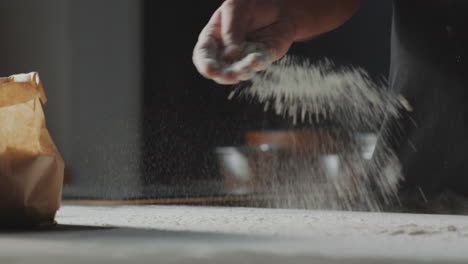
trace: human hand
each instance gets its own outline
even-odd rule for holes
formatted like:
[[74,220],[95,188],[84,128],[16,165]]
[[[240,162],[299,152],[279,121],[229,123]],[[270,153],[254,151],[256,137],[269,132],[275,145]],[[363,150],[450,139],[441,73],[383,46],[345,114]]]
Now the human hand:
[[294,40],[295,32],[295,26],[292,20],[284,10],[279,0],[226,0],[214,14],[200,34],[193,53],[193,61],[198,71],[205,77],[211,79],[221,84],[233,84],[250,79],[259,71],[265,70],[269,64],[285,55]]

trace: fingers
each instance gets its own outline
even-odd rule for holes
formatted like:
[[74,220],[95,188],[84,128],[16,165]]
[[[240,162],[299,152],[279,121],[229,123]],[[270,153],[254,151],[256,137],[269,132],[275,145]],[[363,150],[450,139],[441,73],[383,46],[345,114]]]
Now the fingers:
[[253,76],[251,73],[254,66],[249,67],[250,64],[255,65],[255,59],[249,58],[246,60],[238,61],[243,49],[241,43],[245,43],[245,38],[248,20],[247,16],[250,12],[246,9],[250,7],[253,0],[226,0],[223,4],[214,14],[205,28],[201,32],[193,53],[193,62],[199,72],[205,77],[213,80],[220,84],[235,84],[242,80],[245,80]]
[[239,83],[239,82],[248,80],[254,77],[255,73],[265,70],[270,65],[273,60],[271,54],[265,45],[258,43],[251,43],[242,45],[240,49],[240,54],[236,60],[227,62],[224,60],[218,57],[221,43],[211,36],[206,37],[201,37],[201,39],[194,50],[193,61],[198,71],[205,77],[211,79],[220,84],[226,85]]
[[204,77],[208,78],[212,78],[219,74],[220,68],[219,64],[217,60],[217,56],[216,54],[219,49],[217,41],[213,38],[208,36],[206,39],[201,40],[196,46],[194,50],[193,57],[193,62],[197,69]]
[[253,78],[257,72],[265,70],[272,62],[271,57],[264,45],[257,43],[250,43],[247,45],[243,45],[240,59],[228,65],[221,71],[219,76],[215,79],[218,83],[227,84],[235,84],[244,81],[249,80]]
[[249,80],[253,78],[257,72],[265,70],[272,62],[277,60],[285,55],[294,41],[294,24],[290,21],[286,19],[279,19],[278,21],[268,26],[248,34],[247,38],[255,42],[256,43],[250,42],[249,44],[240,46],[240,54],[237,59],[226,67],[226,65],[222,65],[220,75],[214,80],[217,82],[223,84],[234,84],[243,81]]
[[[233,84],[253,78],[256,72],[265,70],[274,60],[285,54],[292,42],[289,38],[281,39],[287,37],[286,27],[280,23],[271,24],[256,31],[247,34],[251,16],[255,14],[252,7],[255,0],[226,0],[223,4],[214,14],[207,25],[202,31],[193,53],[193,61],[198,71],[205,77],[213,80],[220,84]],[[252,42],[246,42],[249,38]],[[259,44],[259,42],[267,44],[265,45]]]
[[218,54],[221,47],[219,39],[220,39],[221,12],[219,10],[214,13],[212,17],[208,23],[202,31],[199,36],[198,41],[194,49],[192,58],[193,62],[197,69],[204,77],[212,79],[218,75],[220,70],[220,66],[218,60],[219,55]]
[[246,58],[239,62],[238,68],[237,72],[239,73],[237,77],[238,82],[239,81],[246,81],[252,79],[258,71],[261,71],[267,69],[261,66],[265,64],[260,61],[263,59],[261,54],[249,54]]
[[251,9],[253,5],[254,0],[226,0],[223,4],[221,8],[221,36],[223,44],[225,48],[221,57],[226,60],[234,60],[240,53],[241,49],[240,44],[245,41],[245,37],[251,13]]
[[276,22],[264,28],[251,33],[246,37],[249,39],[253,39],[260,42],[265,44],[270,53],[272,60],[277,60],[284,56],[288,51],[294,41],[295,28],[293,23],[287,19],[281,19]]
[[[217,71],[209,77],[219,84],[226,85],[230,85],[240,83],[238,82],[249,80],[253,78],[257,72],[265,70],[272,62],[271,58],[262,45],[258,44],[249,44],[249,46],[255,46],[257,50],[253,51],[250,47],[250,52],[246,53],[249,49],[244,46],[242,50],[242,57],[238,60],[231,63],[223,63],[217,64]],[[262,49],[258,49],[261,45]]]

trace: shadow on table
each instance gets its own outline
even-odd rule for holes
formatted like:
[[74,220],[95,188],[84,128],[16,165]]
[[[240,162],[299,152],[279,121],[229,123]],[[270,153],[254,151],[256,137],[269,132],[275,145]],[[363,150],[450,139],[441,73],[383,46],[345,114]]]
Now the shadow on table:
[[51,227],[36,229],[19,229],[0,230],[0,236],[5,237],[35,240],[36,239],[48,241],[53,240],[62,240],[78,242],[86,241],[105,242],[107,241],[127,243],[134,241],[142,241],[146,240],[156,242],[162,241],[167,242],[173,241],[174,242],[180,241],[189,242],[212,242],[228,243],[234,241],[239,242],[246,241],[253,242],[272,241],[273,237],[255,235],[212,232],[202,232],[175,230],[164,230],[122,227],[108,226],[92,226],[70,225],[57,225]]
[[[25,258],[39,264],[64,263],[78,264],[85,263],[111,263],[115,264],[126,263],[163,263],[200,264],[223,263],[228,264],[251,263],[269,264],[278,263],[303,264],[317,263],[324,264],[371,264],[375,263],[390,264],[396,263],[407,264],[432,264],[441,263],[441,261],[398,259],[387,257],[378,258],[340,257],[322,256],[316,253],[299,252],[294,254],[282,254],[275,251],[283,247],[294,247],[298,244],[275,244],[279,238],[254,235],[210,232],[174,231],[120,227],[108,227],[65,225],[58,225],[53,227],[37,230],[0,230],[0,241],[7,241],[9,245],[18,245],[18,241],[28,241],[23,245],[19,246],[24,252],[20,251],[21,256],[12,252],[9,260],[16,260]],[[186,248],[199,249],[196,245],[207,245],[212,249],[209,254],[194,254]],[[259,250],[255,248],[264,243],[271,246],[271,250]],[[31,246],[35,247],[42,245],[39,251],[29,252]],[[53,255],[40,253],[48,249],[53,251]],[[458,264],[467,262],[446,261],[442,262]],[[64,245],[58,249],[53,246]],[[9,257],[0,255],[0,263],[3,257]],[[121,250],[124,255],[118,255]]]

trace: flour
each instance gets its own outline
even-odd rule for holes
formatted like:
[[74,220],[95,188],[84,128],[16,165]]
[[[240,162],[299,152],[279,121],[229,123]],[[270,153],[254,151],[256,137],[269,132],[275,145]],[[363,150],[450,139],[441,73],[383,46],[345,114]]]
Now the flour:
[[[442,234],[449,235],[451,232],[456,234],[459,232],[458,228],[453,225],[444,226],[446,225],[424,225],[408,224],[406,225],[395,226],[394,228],[380,232],[382,234],[388,234],[392,236],[402,235],[411,236],[431,235]],[[465,234],[457,234],[463,236]]]
[[387,115],[397,116],[401,106],[410,109],[409,105],[403,97],[385,91],[385,81],[374,82],[364,69],[357,67],[339,67],[327,59],[312,65],[309,61],[291,57],[285,57],[262,73],[255,76],[247,90],[240,86],[231,93],[230,98],[237,96],[252,98],[265,105],[265,111],[272,107],[278,115],[292,118],[294,123],[323,119],[337,119],[341,124],[353,127],[376,128]]
[[[402,177],[400,165],[397,158],[384,139],[387,131],[380,131],[383,120],[389,117],[399,117],[401,111],[412,111],[404,98],[387,90],[385,81],[376,82],[360,67],[338,67],[328,59],[315,64],[292,57],[286,57],[253,78],[247,87],[243,85],[234,89],[229,98],[242,98],[263,104],[265,111],[272,109],[276,114],[292,121],[291,130],[298,123],[321,124],[324,120],[333,124],[330,130],[337,138],[333,143],[322,143],[320,155],[304,155],[304,152],[292,152],[265,163],[255,165],[259,167],[272,168],[268,172],[270,178],[274,179],[270,185],[269,193],[274,193],[278,198],[271,206],[284,207],[381,211],[383,205],[393,203]],[[360,143],[357,138],[360,132],[379,133],[377,150],[368,157],[363,154]]]
[[[232,73],[236,75],[236,82],[249,80],[253,78],[257,72],[264,71],[272,64],[273,60],[272,52],[268,51],[264,44],[260,43],[244,43],[239,48],[240,52],[239,56],[233,61],[227,61],[222,58],[222,56],[217,49],[209,50],[209,57],[215,58],[211,61],[217,69],[218,68],[223,76],[228,73]],[[229,84],[231,81],[227,81],[221,77],[217,77],[213,79],[218,83],[223,84]]]

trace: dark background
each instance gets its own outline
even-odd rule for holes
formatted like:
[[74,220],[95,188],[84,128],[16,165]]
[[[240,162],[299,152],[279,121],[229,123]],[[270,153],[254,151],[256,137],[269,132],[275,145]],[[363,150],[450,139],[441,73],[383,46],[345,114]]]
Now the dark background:
[[[243,144],[244,134],[250,130],[292,128],[288,120],[282,121],[270,113],[264,113],[261,106],[238,101],[230,101],[226,99],[232,87],[217,86],[214,82],[202,78],[196,71],[191,61],[192,49],[199,33],[221,1],[173,2],[162,2],[147,0],[144,6],[145,25],[144,58],[144,142],[144,178],[146,183],[178,183],[194,180],[205,180],[215,178],[217,174],[213,152],[215,146],[238,145]],[[350,64],[362,66],[375,77],[388,75],[391,15],[391,1],[365,1],[363,8],[343,27],[335,31],[312,40],[294,45],[290,53],[315,60],[327,57],[332,59],[339,64]]]
[[[48,127],[66,162],[68,177],[64,192],[64,197],[115,199],[169,195],[189,195],[195,184],[215,179],[217,174],[213,151],[215,146],[242,145],[245,133],[250,130],[291,128],[291,123],[264,112],[260,106],[226,99],[231,87],[223,87],[201,77],[191,63],[192,50],[199,33],[213,12],[223,2],[219,0],[189,1],[116,0],[12,0],[1,2],[0,31],[3,37],[0,46],[0,76],[24,72],[39,71],[49,100],[45,107]],[[346,25],[335,31],[310,41],[294,45],[291,53],[314,59],[327,57],[340,64],[352,64],[362,66],[374,76],[388,75],[391,14],[391,0],[365,1],[363,7]]]

